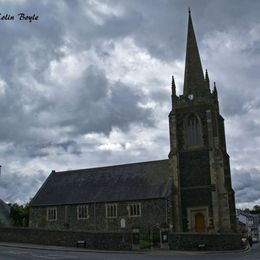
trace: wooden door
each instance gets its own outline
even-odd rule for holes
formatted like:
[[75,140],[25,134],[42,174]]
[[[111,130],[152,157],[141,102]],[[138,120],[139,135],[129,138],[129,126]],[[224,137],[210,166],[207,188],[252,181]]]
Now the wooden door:
[[198,232],[205,232],[205,219],[204,214],[200,213],[197,213],[195,216],[195,231]]

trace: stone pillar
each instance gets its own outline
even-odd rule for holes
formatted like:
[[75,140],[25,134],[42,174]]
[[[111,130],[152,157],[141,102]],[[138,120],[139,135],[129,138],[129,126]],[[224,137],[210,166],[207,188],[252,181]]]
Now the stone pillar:
[[217,171],[217,167],[215,159],[215,152],[213,132],[212,119],[212,115],[210,110],[206,110],[207,122],[208,135],[209,151],[209,157],[210,171],[210,175],[212,190],[212,202],[213,216],[210,216],[208,225],[211,226],[213,225],[216,233],[219,229],[219,207],[218,188]]
[[171,112],[169,116],[170,138],[170,143],[171,147],[169,157],[169,166],[173,179],[172,199],[173,201],[173,230],[176,232],[182,232],[182,224],[181,203],[180,185],[179,174],[179,163],[178,150],[177,133],[176,120],[176,116],[174,112]]

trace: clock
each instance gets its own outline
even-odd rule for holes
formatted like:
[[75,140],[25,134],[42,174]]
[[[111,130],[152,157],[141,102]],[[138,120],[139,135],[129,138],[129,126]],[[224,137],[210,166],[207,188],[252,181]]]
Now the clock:
[[189,100],[193,100],[194,99],[194,95],[193,94],[189,94],[188,97]]

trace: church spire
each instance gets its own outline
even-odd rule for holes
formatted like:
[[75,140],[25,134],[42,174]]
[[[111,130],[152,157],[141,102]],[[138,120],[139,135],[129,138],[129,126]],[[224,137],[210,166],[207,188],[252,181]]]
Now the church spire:
[[172,85],[171,83],[172,91],[172,95],[175,96],[176,96],[176,87],[174,77],[172,74]]
[[172,91],[172,96],[171,94],[172,102],[172,109],[175,105],[176,101],[177,98],[176,93],[176,87],[175,83],[174,76],[172,76],[172,85],[171,83]]
[[206,68],[205,75],[205,80],[206,86],[210,91],[210,82],[207,69]]
[[200,58],[193,26],[190,9],[189,8],[188,29],[187,37],[186,56],[185,72],[184,81],[184,88],[183,93],[185,96],[191,94],[200,95],[206,92],[208,92],[204,82],[204,77]]

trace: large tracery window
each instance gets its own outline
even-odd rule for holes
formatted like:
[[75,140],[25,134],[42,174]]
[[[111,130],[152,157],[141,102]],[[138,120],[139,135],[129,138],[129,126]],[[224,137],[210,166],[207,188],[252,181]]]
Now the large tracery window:
[[185,143],[188,147],[191,146],[199,146],[203,145],[202,130],[201,124],[199,118],[193,114],[192,114],[186,119],[185,126]]

